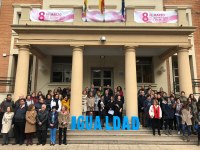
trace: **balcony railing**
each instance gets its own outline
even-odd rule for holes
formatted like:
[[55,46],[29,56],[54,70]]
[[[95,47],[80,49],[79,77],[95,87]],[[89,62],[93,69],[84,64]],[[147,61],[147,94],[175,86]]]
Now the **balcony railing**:
[[[125,13],[126,18],[125,22],[118,23],[118,25],[120,24],[126,26],[189,26],[188,16],[187,11],[188,7],[186,6],[181,6],[173,7],[173,9],[177,11],[178,19],[177,23],[139,23],[135,22],[134,17],[134,11],[136,10],[138,11],[143,10],[141,11],[147,10],[148,12],[149,8],[149,7],[139,8],[139,9],[135,6],[127,6],[125,10],[126,10]],[[28,5],[25,4],[21,5],[21,7],[22,12],[21,13],[21,17],[19,21],[19,24],[34,25],[38,25],[36,24],[43,25],[47,24],[50,25],[58,25],[58,24],[55,24],[55,22],[31,22],[30,19],[30,15],[31,9],[40,8],[41,8],[41,5]],[[91,24],[99,25],[97,24],[101,25],[103,24],[98,22],[98,24],[93,22],[84,22],[82,19],[83,10],[83,6],[67,6],[69,7],[65,6],[66,9],[68,9],[69,8],[74,10],[74,20],[72,23],[64,22],[61,23],[59,22],[59,25],[85,25]],[[111,25],[111,26],[115,24],[111,23],[103,22],[105,24]]]

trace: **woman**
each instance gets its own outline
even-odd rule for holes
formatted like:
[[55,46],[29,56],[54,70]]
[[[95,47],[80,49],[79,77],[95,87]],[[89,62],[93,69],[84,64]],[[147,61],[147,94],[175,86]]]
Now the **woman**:
[[123,95],[123,91],[121,86],[119,86],[118,85],[117,90],[122,98]]
[[29,105],[34,104],[34,102],[32,98],[31,100],[31,95],[27,95],[26,98],[26,103],[28,107]]
[[[68,127],[70,119],[70,115],[68,111],[66,106],[62,106],[61,111],[59,113],[58,117],[58,121],[59,125],[58,123],[59,129],[59,145],[63,144],[62,143],[66,145],[67,145],[66,138],[67,127]],[[64,137],[62,141],[62,136]]]
[[155,130],[157,127],[158,131],[158,135],[162,136],[161,135],[160,130],[161,124],[162,112],[161,108],[158,104],[158,100],[154,99],[153,101],[153,105],[151,105],[149,110],[149,114],[152,120],[152,124],[153,134],[155,137]]
[[52,99],[51,104],[51,108],[54,106],[56,106],[56,109],[59,113],[61,109],[61,102],[59,98],[59,96],[57,93],[54,97],[54,99]]
[[8,145],[8,134],[12,127],[12,122],[14,114],[15,113],[11,112],[11,107],[7,107],[7,110],[4,114],[2,121],[2,128],[1,132],[3,136],[3,141],[2,145]]
[[51,104],[52,96],[49,94],[47,94],[45,102],[47,111],[49,111],[50,113],[51,109]]
[[95,100],[94,111],[98,111],[97,112],[99,111],[98,104],[99,100],[101,99],[101,95],[99,91],[97,91],[97,93],[95,97]]
[[181,126],[181,115],[182,103],[181,103],[179,98],[177,98],[175,106],[175,114],[177,126],[178,134],[180,134]]
[[36,103],[38,102],[38,99],[35,92],[34,91],[31,95],[31,99],[35,102],[33,103]]
[[104,92],[101,86],[98,88],[98,90],[100,93],[101,96],[102,94],[103,96]]
[[36,113],[34,104],[32,104],[28,106],[28,109],[26,113],[26,120],[25,131],[27,143],[26,142],[27,147],[30,143],[31,146],[33,144],[32,137],[33,139],[33,135],[36,131],[36,119],[37,113]]
[[185,136],[185,132],[187,128],[188,135],[187,140],[188,143],[190,141],[191,127],[192,123],[191,119],[192,117],[188,104],[187,105],[183,105],[181,113],[182,123],[183,140],[186,140]]
[[85,117],[87,110],[87,93],[85,89],[82,94],[82,113]]
[[55,145],[56,141],[56,132],[58,124],[58,114],[56,110],[56,107],[54,106],[53,105],[52,110],[49,114],[48,119],[48,123],[50,130],[50,138],[51,142],[50,145]]
[[62,106],[66,106],[69,111],[70,111],[70,100],[67,95],[65,95],[63,100],[61,102]]
[[90,111],[94,111],[94,107],[95,99],[93,95],[93,92],[91,92],[90,91],[89,96],[87,99],[87,110]]
[[175,106],[173,100],[172,102],[170,98],[167,98],[165,97],[162,103],[163,114],[165,127],[165,133],[166,135],[170,134],[170,135],[172,134],[173,126],[174,114],[174,110]]

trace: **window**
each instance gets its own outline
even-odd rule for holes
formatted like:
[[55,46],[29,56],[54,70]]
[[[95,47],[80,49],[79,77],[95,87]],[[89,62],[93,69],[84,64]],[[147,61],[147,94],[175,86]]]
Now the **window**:
[[71,77],[72,61],[72,57],[65,57],[53,56],[52,59],[52,82],[71,82]]
[[96,68],[98,69],[93,69],[91,70],[92,76],[92,81],[91,81],[94,85],[97,90],[101,85],[104,88],[106,88],[107,85],[110,85],[112,88],[113,84],[113,74],[112,69],[100,68]]
[[140,83],[153,83],[153,76],[154,78],[153,74],[154,74],[152,63],[152,57],[137,57],[136,64],[137,62],[137,69],[136,67],[137,73],[137,82]]
[[177,56],[173,56],[172,59],[172,67],[173,71],[172,69],[173,75],[173,79],[174,89],[174,93],[179,93],[180,92],[179,85],[179,80],[178,67],[178,63]]

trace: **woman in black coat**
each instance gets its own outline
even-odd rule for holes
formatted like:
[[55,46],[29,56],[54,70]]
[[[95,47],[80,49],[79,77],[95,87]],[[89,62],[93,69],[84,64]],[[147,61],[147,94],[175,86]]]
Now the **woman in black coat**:
[[165,133],[166,135],[171,134],[169,135],[173,134],[171,132],[173,129],[173,123],[175,112],[175,103],[173,101],[172,102],[170,98],[165,98],[165,99],[162,104],[163,113],[164,115],[165,129]]

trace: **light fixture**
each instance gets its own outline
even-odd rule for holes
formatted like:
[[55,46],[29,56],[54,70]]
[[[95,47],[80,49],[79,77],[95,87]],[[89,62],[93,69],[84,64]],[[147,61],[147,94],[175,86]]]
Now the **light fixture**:
[[100,37],[100,41],[103,42],[107,41],[106,40],[106,38],[107,37],[104,36]]
[[102,55],[101,54],[100,59],[104,59],[105,57],[106,56]]

